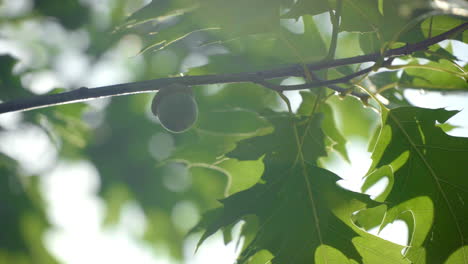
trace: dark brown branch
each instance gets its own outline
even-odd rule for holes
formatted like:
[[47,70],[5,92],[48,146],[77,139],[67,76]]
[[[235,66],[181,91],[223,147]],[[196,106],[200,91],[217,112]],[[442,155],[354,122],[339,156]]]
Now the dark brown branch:
[[[294,76],[304,76],[303,67],[299,64],[293,65],[275,69],[253,72],[249,72],[229,74],[175,77],[113,85],[100,87],[91,89],[83,88],[58,94],[36,96],[31,98],[19,99],[0,104],[0,114],[9,112],[24,111],[51,106],[76,102],[86,101],[92,99],[158,91],[159,87],[164,87],[174,83],[182,83],[190,86],[211,84],[226,83],[257,82],[259,79],[264,80]],[[388,50],[385,54],[375,53],[353,57],[312,63],[306,65],[309,71],[314,71],[346,65],[368,62],[374,62],[378,61],[383,57],[395,57],[410,54],[417,51],[424,50],[430,46],[448,38],[454,34],[464,31],[468,28],[468,23],[464,23],[450,30],[439,35],[414,44],[409,44],[404,47]],[[349,75],[342,78],[313,83],[314,87],[319,86],[327,86],[350,81]],[[360,72],[354,73],[358,75],[365,74]],[[296,89],[304,89],[297,86]]]

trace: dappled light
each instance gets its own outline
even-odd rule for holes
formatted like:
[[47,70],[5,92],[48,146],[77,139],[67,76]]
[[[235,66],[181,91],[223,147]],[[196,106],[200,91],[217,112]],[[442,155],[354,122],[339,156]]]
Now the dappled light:
[[468,5],[452,0],[382,0],[378,1],[340,0],[134,0],[9,0],[0,2],[0,227],[0,264],[110,263],[177,264],[398,264],[421,263],[468,264],[468,177],[468,52]]

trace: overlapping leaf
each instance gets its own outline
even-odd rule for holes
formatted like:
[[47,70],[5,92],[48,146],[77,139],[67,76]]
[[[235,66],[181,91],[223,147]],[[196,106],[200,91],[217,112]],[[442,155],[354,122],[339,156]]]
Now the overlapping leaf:
[[[200,242],[219,229],[229,228],[238,221],[245,220],[245,227],[242,234],[246,237],[246,243],[237,263],[263,263],[268,260],[275,263],[347,263],[343,260],[353,263],[357,260],[372,263],[373,259],[379,258],[386,259],[390,263],[408,263],[401,254],[402,247],[373,236],[358,228],[352,220],[352,215],[356,212],[377,204],[364,195],[344,190],[337,185],[338,176],[326,170],[313,166],[319,157],[325,155],[324,136],[320,129],[321,118],[318,114],[308,126],[307,119],[293,121],[290,115],[269,112],[266,117],[274,126],[275,130],[270,134],[241,141],[236,149],[227,156],[241,160],[255,160],[263,156],[265,169],[261,182],[250,188],[230,196],[222,200],[223,207],[208,212],[198,226],[207,229]],[[299,137],[304,136],[303,150],[304,164],[298,156],[298,149],[295,139],[296,132],[294,128],[297,124],[297,133]],[[386,250],[376,251],[382,246]]]
[[[304,32],[300,34],[293,33],[285,28],[281,27],[274,31],[266,31],[261,34],[253,34],[239,38],[230,39],[222,45],[231,51],[227,53],[216,54],[209,57],[211,63],[199,67],[190,69],[189,74],[218,73],[223,73],[247,71],[252,71],[264,68],[269,68],[275,64],[281,64],[292,63],[300,61],[312,61],[321,59],[325,56],[327,49],[319,30],[312,16],[306,15],[303,18]],[[208,39],[204,42],[218,42],[224,37],[216,35],[218,39]],[[162,32],[163,36],[154,36],[160,38],[170,34],[170,32]],[[214,33],[218,31],[205,32],[208,33]]]
[[[426,50],[412,54],[411,59],[405,65],[401,66],[403,68],[401,76],[398,71],[391,71],[379,72],[370,76],[370,79],[376,87],[377,91],[383,94],[393,105],[400,106],[409,106],[403,96],[402,89],[391,89],[394,88],[418,88],[428,90],[446,91],[463,90],[468,90],[467,74],[468,70],[466,66],[461,66],[457,58],[452,54],[451,45],[445,48],[435,45]],[[419,58],[429,60],[427,63],[423,63]]]
[[[376,182],[377,178],[388,177],[393,184],[381,199],[387,202],[392,207],[384,219],[383,226],[397,219],[404,219],[408,224],[411,236],[410,245],[406,255],[415,263],[468,263],[467,241],[468,229],[465,221],[468,217],[468,209],[466,203],[468,199],[468,168],[464,165],[468,159],[468,139],[450,136],[444,133],[436,124],[445,122],[457,112],[440,109],[431,110],[413,107],[402,107],[384,113],[382,129],[374,149],[372,171],[390,165],[392,169],[386,173],[379,173],[379,177],[372,177],[367,180]],[[445,262],[450,256],[450,262]]]
[[[364,32],[373,30],[372,26],[377,24],[378,19],[381,16],[378,11],[378,6],[376,1],[369,0],[361,1],[349,0],[351,1],[343,1],[343,13],[342,30],[347,31],[360,31]],[[337,1],[299,0],[295,4],[283,17],[299,18],[301,16],[307,14],[315,15],[330,11],[335,9]],[[361,19],[356,19],[357,16]]]
[[[345,160],[349,161],[348,154],[346,148],[346,140],[337,127],[334,116],[335,114],[332,108],[329,104],[323,103],[320,107],[319,111],[323,113],[324,117],[322,128],[327,138],[326,143],[328,149],[338,151],[342,155]],[[302,100],[302,104],[298,110],[298,114],[307,116],[310,115],[313,110],[313,105],[316,99],[316,96],[309,92],[301,92]]]
[[438,90],[468,90],[467,74],[468,70],[454,64],[446,60],[441,60],[439,63],[431,62],[420,66],[420,64],[415,62],[408,64],[409,66],[405,70],[399,81],[400,85],[404,87],[421,88],[431,90],[431,89]]
[[[466,22],[466,21],[460,18],[455,17],[451,16],[437,16],[427,19],[421,24],[421,28],[425,37],[434,36],[440,34],[449,30],[457,26]],[[468,32],[465,31],[460,34],[455,34],[450,37],[464,42],[468,42]]]
[[[192,0],[166,1],[157,1],[155,0],[132,15],[119,29],[131,27],[150,21],[153,22],[152,32],[159,32],[154,37],[151,44],[144,49],[156,49],[164,47],[174,42],[182,39],[188,36],[193,32],[208,30],[215,30],[219,31],[222,40],[226,40],[245,35],[252,34],[270,32],[278,29],[279,25],[279,13],[282,0],[257,0],[253,1],[249,0],[234,1],[222,0],[206,0],[202,1]],[[169,17],[178,17],[180,21],[171,21],[167,19]]]

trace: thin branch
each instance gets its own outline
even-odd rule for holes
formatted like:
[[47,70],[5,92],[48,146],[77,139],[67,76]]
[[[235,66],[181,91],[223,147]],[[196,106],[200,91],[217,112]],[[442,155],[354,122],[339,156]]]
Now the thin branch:
[[[280,92],[284,91],[299,90],[320,87],[326,86],[335,91],[341,94],[347,94],[349,89],[342,88],[334,84],[342,83],[346,83],[356,77],[367,73],[371,71],[373,67],[369,67],[349,75],[344,76],[340,78],[329,80],[321,80],[316,74],[312,73],[314,79],[319,81],[307,83],[295,85],[279,85],[268,82],[264,79],[260,79],[252,81],[253,82],[261,85],[267,88]],[[362,100],[366,100],[369,96],[363,93],[352,91],[350,94]]]
[[[275,69],[254,72],[250,72],[227,74],[209,75],[174,77],[127,83],[100,87],[89,89],[84,87],[73,91],[57,94],[36,96],[31,98],[19,99],[0,104],[0,114],[9,112],[24,111],[40,108],[69,103],[86,101],[92,99],[141,93],[155,92],[161,87],[165,87],[174,83],[179,83],[191,86],[196,85],[227,83],[258,82],[258,80],[264,80],[294,76],[304,76],[304,71],[300,64],[296,64]],[[468,22],[467,22],[439,35],[414,44],[409,44],[403,47],[389,50],[382,55],[378,52],[370,54],[346,58],[327,61],[323,61],[307,64],[306,66],[309,71],[316,71],[346,65],[368,62],[374,62],[383,57],[395,57],[410,54],[414,52],[427,49],[430,46],[448,38],[454,34],[461,32],[468,29]],[[314,87],[347,82],[351,79],[345,77],[337,79],[311,83]],[[305,89],[299,86],[294,89]],[[360,71],[354,74],[364,74]],[[363,69],[369,71],[371,69]]]

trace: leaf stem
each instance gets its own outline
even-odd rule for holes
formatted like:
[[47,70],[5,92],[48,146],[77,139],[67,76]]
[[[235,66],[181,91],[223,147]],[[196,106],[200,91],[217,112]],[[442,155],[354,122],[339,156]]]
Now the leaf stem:
[[338,34],[340,30],[340,21],[343,2],[342,0],[338,0],[336,4],[336,10],[334,14],[330,8],[330,17],[333,27],[332,31],[332,35],[328,52],[328,54],[325,59],[326,60],[333,59],[335,56],[337,46]]

